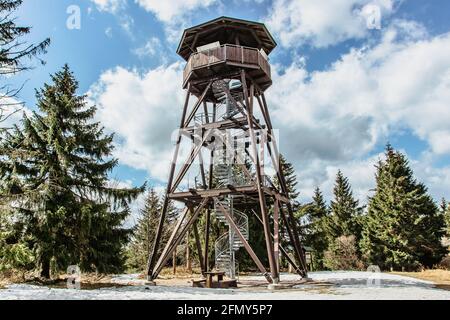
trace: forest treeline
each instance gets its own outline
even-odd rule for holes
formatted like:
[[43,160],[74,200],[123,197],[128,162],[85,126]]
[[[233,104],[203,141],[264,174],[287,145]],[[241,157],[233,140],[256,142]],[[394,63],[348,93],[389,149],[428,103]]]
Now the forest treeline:
[[[23,113],[19,122],[9,127],[4,124],[10,115],[21,110],[15,98],[21,89],[2,86],[0,92],[0,193],[0,272],[33,271],[46,279],[65,271],[69,265],[78,265],[84,272],[115,273],[133,270],[143,271],[150,251],[163,200],[152,188],[146,192],[146,185],[134,188],[121,188],[108,177],[119,161],[113,157],[114,144],[113,135],[107,134],[101,124],[95,121],[96,107],[88,104],[87,97],[78,93],[78,80],[67,65],[51,76],[51,80],[36,92],[36,104],[32,113]],[[331,202],[326,202],[320,189],[316,189],[310,203],[294,203],[297,225],[304,245],[312,250],[312,268],[316,270],[337,269],[362,269],[374,263],[384,270],[411,270],[448,264],[448,240],[450,236],[450,207],[444,199],[439,206],[428,192],[426,186],[415,179],[406,157],[388,144],[384,157],[376,164],[375,189],[370,195],[366,206],[362,206],[353,194],[350,182],[340,170],[337,174]],[[21,0],[0,1],[0,74],[2,81],[8,76],[27,71],[29,61],[39,61],[51,42],[48,38],[37,44],[28,44],[21,39],[32,30],[27,27],[17,26],[11,14],[21,5]],[[260,221],[249,211],[250,242],[258,256],[265,257],[264,241]],[[123,225],[130,213],[130,204],[145,192],[145,202],[135,227],[128,228]],[[282,168],[286,176],[290,196],[294,201],[298,198],[297,179],[292,165],[282,157]],[[175,263],[187,258],[185,252],[189,252],[188,259],[195,263],[197,257],[193,236],[189,236],[173,259]],[[167,239],[179,212],[171,203],[163,240]],[[243,249],[238,253],[239,271],[251,270],[255,267]],[[224,232],[224,227],[212,219],[212,241]],[[200,238],[204,239],[204,221],[201,217],[198,223]],[[211,268],[214,263],[214,249],[209,248]],[[281,233],[282,243],[289,249],[287,237]]]
[[[436,267],[450,268],[450,206],[443,198],[439,206],[428,193],[426,186],[415,179],[405,155],[394,149],[391,145],[387,145],[384,156],[376,164],[375,189],[370,191],[366,205],[361,205],[354,196],[349,180],[341,171],[337,173],[331,201],[327,203],[320,188],[316,188],[310,202],[300,203],[294,200],[294,205],[297,227],[302,238],[302,243],[312,254],[310,266],[311,270],[363,270],[372,265],[376,265],[385,271],[411,271]],[[132,249],[128,253],[133,262],[128,266],[135,270],[141,270],[144,262],[148,257],[149,243],[152,243],[161,208],[161,200],[152,189],[148,194],[145,207],[141,213],[132,242]],[[248,210],[250,234],[249,242],[260,257],[265,257],[265,245],[262,226],[252,211]],[[190,261],[199,266],[195,237],[191,234],[179,248],[175,262],[190,265]],[[298,183],[293,166],[281,157],[282,168],[285,173],[290,196],[295,200],[299,195],[297,188]],[[239,271],[257,270],[245,250],[238,250]],[[213,215],[211,236],[213,241],[226,231],[225,226],[214,220]],[[281,232],[281,240],[285,248],[291,249],[287,233]],[[205,223],[201,217],[198,224],[200,235],[200,239],[204,239],[204,229]],[[214,250],[210,249],[210,267],[214,268]],[[173,224],[167,222],[165,238],[169,236]],[[283,261],[282,267],[287,268],[287,262]]]

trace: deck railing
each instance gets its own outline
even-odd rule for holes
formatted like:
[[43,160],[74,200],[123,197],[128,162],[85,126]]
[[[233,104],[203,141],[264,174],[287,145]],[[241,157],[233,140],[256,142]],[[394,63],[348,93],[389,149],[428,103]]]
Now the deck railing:
[[218,47],[195,53],[191,55],[184,70],[184,82],[185,82],[193,70],[206,67],[217,64],[227,62],[243,65],[254,66],[260,67],[270,78],[271,75],[270,64],[260,51],[256,48],[227,44]]

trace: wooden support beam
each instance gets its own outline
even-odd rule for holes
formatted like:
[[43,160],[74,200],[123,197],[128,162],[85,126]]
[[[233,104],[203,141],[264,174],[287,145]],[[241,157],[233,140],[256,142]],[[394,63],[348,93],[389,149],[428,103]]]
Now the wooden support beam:
[[276,264],[276,265],[278,272],[280,272],[279,255],[279,248],[280,244],[279,237],[279,201],[275,199],[274,208],[273,220],[274,228],[273,238],[274,240],[274,253]]
[[[211,209],[208,207],[206,214],[205,231],[205,238],[204,261],[204,267],[207,273],[208,271],[209,273],[209,243],[210,227],[211,213]],[[208,189],[212,190],[213,178],[214,153],[214,149],[213,148],[210,152],[210,163],[209,170]],[[213,102],[212,123],[216,122],[217,112],[217,105]]]
[[[290,257],[288,253],[282,245],[283,244],[279,243],[279,249],[281,253],[285,258],[288,262],[301,277],[302,275],[302,271]],[[263,223],[261,219],[256,212],[252,209],[251,211],[260,223],[263,225]],[[275,239],[273,234],[271,234],[272,238]]]
[[[205,97],[209,90],[212,84],[212,81],[210,81],[204,90],[202,94],[194,106],[191,112],[187,118],[187,120],[183,122],[182,126],[179,128],[184,128],[189,126],[190,123],[195,116],[200,106],[203,102],[205,98]],[[189,86],[191,85],[190,83]]]
[[[153,246],[147,265],[147,277],[150,279],[153,272],[153,268],[156,261],[156,257],[157,253],[160,243],[162,232],[163,232],[164,224],[169,203],[169,199],[168,195],[171,189],[176,166],[176,164],[180,147],[182,136],[181,129],[179,130],[172,162],[170,166],[168,183],[162,209],[161,215],[159,221],[155,239]],[[183,111],[180,123],[180,129],[184,126],[184,123],[187,112],[190,96],[190,89],[191,85],[189,83],[188,88],[186,95]]]
[[209,122],[209,119],[208,108],[206,100],[205,102],[204,100],[203,105],[204,109],[205,121],[208,125]]
[[[177,223],[171,234],[170,238],[169,236],[168,244],[173,242],[181,227],[183,223],[186,218],[189,211],[190,210],[186,207],[178,219]],[[168,252],[169,246],[165,246],[160,256],[160,259],[165,257],[168,256]]]
[[[300,237],[296,222],[294,216],[292,206],[289,201],[286,205],[287,207],[289,220],[292,227],[292,234],[293,238],[292,240],[294,245],[297,258],[304,269],[305,277],[307,274],[307,268],[304,251],[300,243]],[[284,173],[281,167],[281,164],[278,160],[278,166],[276,169],[282,191],[287,198],[289,195],[284,174]],[[267,103],[265,98],[264,93],[261,93],[262,103],[262,107],[267,117],[267,123],[268,129],[271,134],[273,133],[273,129],[272,124],[269,113]],[[276,139],[272,139],[272,144],[276,155],[279,155]]]
[[255,167],[258,193],[259,196],[261,213],[264,226],[264,231],[266,244],[266,248],[271,272],[272,279],[274,283],[278,283],[279,279],[279,275],[276,269],[272,240],[270,236],[269,221],[265,197],[263,192],[262,185],[262,179],[260,169],[259,156],[257,150],[257,146],[256,137],[253,128],[253,100],[254,86],[252,85],[250,89],[251,99],[249,99],[247,86],[246,83],[245,71],[242,69],[241,76],[241,80],[243,88],[245,100],[247,107],[247,114],[249,130],[250,135],[252,142],[252,148],[254,159],[256,159]]
[[293,245],[294,249],[294,253],[301,267],[302,268],[298,268],[299,274],[300,276],[305,277],[306,277],[307,273],[306,264],[303,259],[299,258],[299,253],[297,249],[298,243],[296,243],[295,238],[296,238],[293,232],[293,229],[295,229],[295,225],[293,226],[286,216],[281,206],[280,207],[280,213],[283,220],[284,224],[291,242]]
[[204,260],[202,252],[201,243],[199,234],[198,230],[197,221],[193,224],[193,231],[196,244],[197,251],[199,259],[199,262],[202,274],[203,275],[207,272],[204,265]]
[[189,157],[185,162],[182,167],[177,176],[170,191],[174,192],[182,180],[189,169],[191,167],[192,163],[199,153],[204,144],[209,137],[212,132],[212,130],[208,130],[204,135],[201,141],[197,146],[193,146],[191,153]]
[[197,219],[200,213],[209,201],[211,199],[206,198],[202,202],[196,209],[188,221],[181,229],[179,233],[172,241],[167,243],[165,249],[166,254],[164,257],[162,254],[156,265],[154,271],[151,276],[151,280],[155,279],[159,274],[166,264],[172,253],[180,243],[183,239],[192,225]]
[[192,191],[178,192],[169,194],[169,198],[174,200],[192,197],[193,196],[200,198],[216,197],[223,196],[231,194],[248,193],[257,193],[256,186],[250,185],[248,186],[237,186],[232,189],[227,187],[225,188],[206,190],[196,190],[195,195]]
[[204,163],[203,158],[201,150],[198,155],[199,159],[200,173],[201,173],[202,183],[203,188],[207,188],[206,176],[204,167]]

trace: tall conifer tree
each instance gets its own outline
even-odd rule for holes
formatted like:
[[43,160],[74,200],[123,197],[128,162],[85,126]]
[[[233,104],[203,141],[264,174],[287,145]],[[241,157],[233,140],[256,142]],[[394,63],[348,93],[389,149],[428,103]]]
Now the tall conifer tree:
[[0,165],[0,176],[5,182],[2,186],[2,197],[8,199],[16,212],[17,222],[22,225],[23,240],[32,248],[36,256],[36,267],[40,269],[42,277],[49,278],[51,267],[57,270],[64,270],[69,265],[77,264],[84,270],[95,270],[101,272],[119,272],[125,260],[122,251],[131,231],[122,227],[124,220],[129,214],[128,204],[144,191],[144,186],[137,188],[119,188],[112,186],[108,179],[108,174],[117,164],[117,160],[111,157],[113,149],[113,135],[106,135],[101,125],[93,120],[96,110],[95,106],[88,106],[85,95],[77,95],[78,83],[67,65],[61,71],[52,76],[52,82],[36,93],[38,110],[31,116],[23,115],[23,128],[16,126],[14,131],[8,134],[1,146],[7,160]]
[[298,182],[294,167],[293,166],[290,162],[288,162],[284,156],[280,154],[280,164],[285,177],[286,185],[289,197],[293,205],[293,207],[294,211],[298,210],[300,205],[297,199],[299,195],[299,193],[297,189]]
[[360,219],[362,210],[359,206],[359,200],[354,199],[350,184],[348,180],[339,169],[336,176],[336,180],[333,192],[334,196],[330,206],[331,215],[328,220],[327,227],[329,240],[331,244],[335,239],[342,236],[347,236],[354,235],[357,240],[360,238],[361,228]]
[[427,188],[423,184],[416,181],[405,156],[388,145],[386,149],[385,160],[380,160],[377,166],[376,181],[376,190],[374,196],[370,198],[368,210],[361,243],[362,251],[369,263],[378,264],[381,268],[403,269],[401,268],[414,269],[422,265],[430,267],[435,263],[439,262],[446,251],[441,244],[443,234],[444,220],[432,198],[427,192]]
[[307,221],[305,240],[306,244],[314,249],[314,255],[313,264],[316,269],[323,269],[323,263],[324,253],[328,246],[326,227],[326,223],[328,218],[328,208],[324,200],[321,190],[317,187],[314,192],[313,201],[302,208],[303,214]]
[[450,207],[445,199],[442,199],[441,207],[441,211],[444,217],[445,225],[445,230],[446,236],[449,240],[450,238]]
[[[161,213],[161,200],[157,193],[154,189],[150,189],[146,196],[143,208],[140,211],[140,215],[135,226],[131,242],[128,248],[128,259],[127,263],[130,268],[141,271],[145,270],[149,255],[153,245],[159,220]],[[175,208],[170,202],[165,223],[164,232],[162,236],[162,242],[165,243],[168,239],[172,231],[173,224],[179,213],[177,208]]]

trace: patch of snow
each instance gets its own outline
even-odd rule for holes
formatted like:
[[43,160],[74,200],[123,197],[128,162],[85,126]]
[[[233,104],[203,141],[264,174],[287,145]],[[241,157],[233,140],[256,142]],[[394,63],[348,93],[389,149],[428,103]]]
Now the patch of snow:
[[[367,280],[371,280],[374,274],[366,272],[313,272],[308,275],[315,281],[322,281],[330,285],[320,286],[313,284],[298,285],[295,290],[281,290],[272,292],[264,289],[245,290],[239,289],[209,289],[175,286],[159,286],[149,287],[141,284],[144,280],[138,279],[137,275],[122,275],[114,277],[113,281],[119,284],[128,283],[135,283],[135,286],[99,289],[95,290],[58,289],[31,285],[11,285],[4,289],[0,290],[0,300],[94,300],[168,300],[172,299],[183,300],[195,299],[200,300],[298,300],[338,299],[351,300],[367,299],[372,300],[382,299],[393,300],[418,300],[425,299],[450,300],[450,291],[443,290],[434,288],[430,282],[402,276],[382,273],[374,275],[378,276],[379,283],[368,285]],[[283,274],[281,279],[288,280],[298,280],[299,276]],[[262,280],[263,276],[251,276],[249,277],[241,277],[241,280]]]

